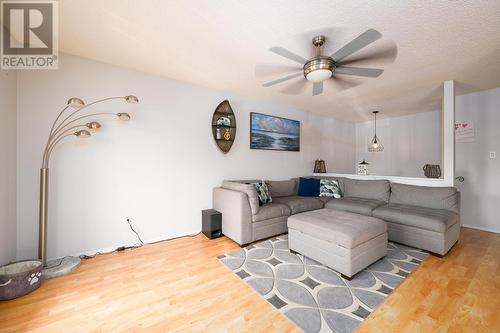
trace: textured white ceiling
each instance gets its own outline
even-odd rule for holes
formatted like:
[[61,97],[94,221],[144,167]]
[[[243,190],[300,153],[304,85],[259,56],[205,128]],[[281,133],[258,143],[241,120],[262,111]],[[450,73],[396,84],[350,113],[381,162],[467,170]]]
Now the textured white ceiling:
[[[381,117],[440,109],[440,85],[444,80],[455,79],[461,94],[500,86],[500,1],[349,1],[263,0],[241,1],[227,0],[183,1],[140,0],[60,0],[60,51],[104,62],[256,98],[276,101],[311,111],[353,121],[371,119],[370,110],[381,109]],[[283,76],[286,72],[256,77],[255,65],[295,66],[293,62],[267,51],[271,46],[281,46],[308,58],[313,50],[310,40],[317,32],[324,32],[328,39],[324,49],[328,55],[369,28],[373,28],[383,33],[384,37],[367,48],[369,52],[396,42],[398,50],[397,57],[393,63],[370,61],[358,65],[386,69],[383,75],[376,79],[368,78],[356,80],[359,85],[340,92],[331,84],[326,85],[323,95],[311,96],[311,85],[297,96],[279,92],[293,81],[269,88],[261,87],[262,83]]]

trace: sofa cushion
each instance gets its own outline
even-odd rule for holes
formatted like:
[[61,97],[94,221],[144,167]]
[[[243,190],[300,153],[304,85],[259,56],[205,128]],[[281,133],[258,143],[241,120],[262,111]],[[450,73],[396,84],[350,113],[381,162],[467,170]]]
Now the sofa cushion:
[[318,209],[324,208],[324,203],[316,197],[308,197],[292,196],[287,197],[280,197],[275,199],[274,202],[279,203],[285,204],[287,206],[291,209],[291,214],[296,214],[302,212]]
[[324,204],[325,204],[330,201],[335,199],[332,197],[323,197],[321,196],[314,199],[320,200]]
[[345,197],[355,197],[359,198],[372,199],[381,201],[388,202],[391,188],[389,180],[357,180],[345,178],[343,181],[344,183],[344,191],[343,193]]
[[257,214],[259,210],[259,200],[256,189],[252,184],[248,184],[242,183],[235,181],[223,181],[221,187],[224,188],[241,192],[246,193],[248,197],[251,210],[253,215]]
[[288,228],[294,229],[319,239],[334,243],[348,249],[351,249],[382,234],[386,233],[387,229],[386,223],[377,218],[329,209],[321,209],[290,216],[287,222]]
[[297,195],[297,180],[293,179],[289,180],[281,181],[266,181],[272,197],[274,198],[286,196],[293,196]]
[[312,178],[308,178],[300,177],[299,179],[298,190],[298,194],[299,196],[310,197],[318,197],[320,193],[320,180],[318,179]]
[[339,185],[337,181],[332,179],[320,179],[320,191],[319,196],[322,197],[327,197],[340,198],[342,195]]
[[253,184],[255,188],[258,196],[259,201],[259,205],[261,206],[265,204],[270,203],[272,202],[272,198],[268,188],[266,182],[262,181],[262,182],[251,183]]
[[446,209],[459,214],[459,208],[460,200],[459,193],[455,187],[432,187],[408,185],[395,183],[391,183],[391,194],[389,202],[391,204],[400,204],[424,207],[438,209]]
[[337,181],[339,188],[342,194],[343,194],[345,189],[344,188],[344,179],[346,178],[341,177],[323,176],[313,176],[310,178],[322,179],[333,180]]
[[373,212],[373,216],[384,220],[388,222],[401,224],[419,228],[422,229],[442,233],[446,232],[446,230],[459,221],[458,214],[448,210],[398,204],[389,204],[376,208]]
[[336,199],[332,200],[325,204],[325,208],[327,208],[355,213],[368,216],[372,216],[372,211],[377,207],[387,204],[383,201],[370,199],[353,197],[342,197],[344,198]]
[[252,221],[255,222],[266,220],[279,217],[288,216],[292,213],[289,207],[283,204],[277,203],[270,203],[264,205],[260,207],[259,212],[252,217]]

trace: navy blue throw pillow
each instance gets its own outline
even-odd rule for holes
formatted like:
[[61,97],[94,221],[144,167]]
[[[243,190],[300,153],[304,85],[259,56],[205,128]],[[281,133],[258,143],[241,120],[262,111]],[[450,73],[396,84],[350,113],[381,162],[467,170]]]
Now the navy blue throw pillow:
[[318,197],[320,193],[320,179],[308,178],[299,177],[299,187],[298,194],[299,196],[312,197]]

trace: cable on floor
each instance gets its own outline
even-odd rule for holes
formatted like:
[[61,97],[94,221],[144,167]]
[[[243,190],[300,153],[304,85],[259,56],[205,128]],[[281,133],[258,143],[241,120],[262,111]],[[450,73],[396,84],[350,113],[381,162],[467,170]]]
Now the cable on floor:
[[[167,241],[188,237],[194,237],[200,235],[201,231],[197,233],[193,234],[185,235],[158,241],[146,243],[142,240],[139,234],[133,227],[130,219],[125,219],[128,225],[131,230],[136,236],[139,242],[131,246],[123,246],[111,251],[107,252],[97,252],[92,255],[86,255],[84,254],[79,256],[80,259],[90,259],[94,258],[99,255],[107,255],[115,252],[122,251],[129,249],[135,249],[147,244],[154,244],[162,242]],[[64,258],[62,258],[61,263],[62,261]]]

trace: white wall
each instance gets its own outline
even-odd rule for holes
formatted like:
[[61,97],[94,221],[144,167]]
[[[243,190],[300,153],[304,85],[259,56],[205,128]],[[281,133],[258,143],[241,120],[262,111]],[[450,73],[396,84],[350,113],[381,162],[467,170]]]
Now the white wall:
[[355,166],[355,124],[353,123],[343,121],[333,118],[324,119],[322,130],[321,154],[320,156],[325,162],[327,172],[346,173],[353,173],[356,171]]
[[[136,94],[141,104],[129,105],[121,101],[111,102],[94,110],[116,112],[125,111],[133,114],[133,120],[126,124],[110,119],[102,121],[103,129],[90,139],[68,139],[53,152],[50,168],[50,183],[48,253],[49,258],[134,243],[135,239],[123,220],[130,217],[145,240],[149,241],[197,232],[201,229],[201,209],[211,208],[212,188],[225,179],[250,178],[284,179],[313,173],[314,160],[321,157],[321,145],[325,140],[321,131],[325,118],[286,106],[262,102],[181,82],[161,78],[67,55],[61,55],[58,71],[24,71],[19,74],[18,135],[18,208],[17,255],[20,259],[36,256],[38,228],[37,220],[39,171],[42,148],[52,121],[69,97],[78,96],[89,102],[103,97]],[[301,120],[301,153],[255,150],[249,150],[249,114],[253,111]],[[223,99],[229,99],[235,113],[238,127],[236,140],[230,152],[226,155],[220,152],[213,141],[210,124],[213,110]],[[334,152],[338,143],[334,142],[329,149]],[[343,142],[338,150],[346,150]],[[354,125],[346,123],[346,128]]]
[[0,265],[5,264],[15,259],[16,239],[16,155],[16,104],[17,76],[15,71],[8,71],[2,70],[0,73],[0,170]]
[[[496,232],[500,232],[499,206],[500,202],[500,132],[499,128],[500,120],[500,89],[494,89],[456,97],[456,121],[461,122],[465,121],[472,122],[476,129],[475,142],[467,143],[456,143],[455,147],[456,155],[456,176],[462,176],[466,179],[463,183],[457,182],[456,185],[462,193],[462,201],[461,218],[464,225]],[[489,152],[496,152],[496,159],[489,159]]]
[[377,120],[377,135],[384,147],[384,152],[372,153],[368,152],[368,147],[374,135],[374,121],[357,123],[355,127],[356,137],[356,164],[365,159],[370,165],[371,174],[389,176],[424,177],[423,168],[424,164],[440,164],[443,170],[442,157],[441,111],[435,111]]

